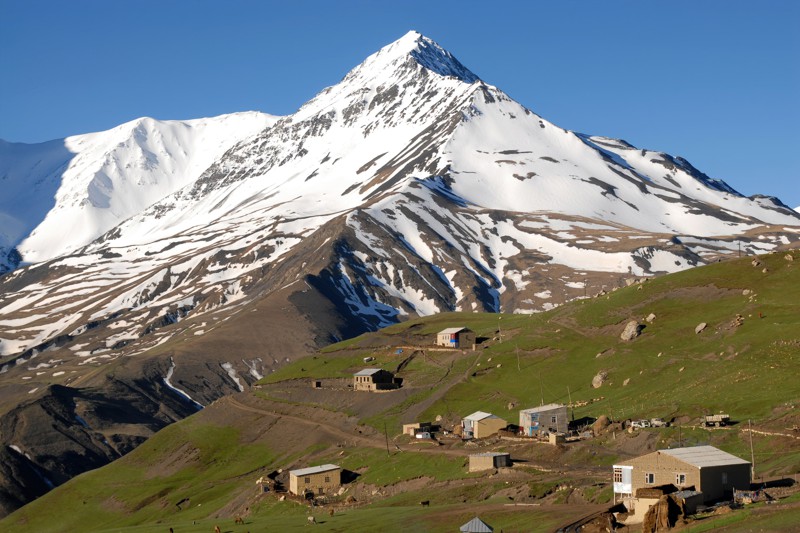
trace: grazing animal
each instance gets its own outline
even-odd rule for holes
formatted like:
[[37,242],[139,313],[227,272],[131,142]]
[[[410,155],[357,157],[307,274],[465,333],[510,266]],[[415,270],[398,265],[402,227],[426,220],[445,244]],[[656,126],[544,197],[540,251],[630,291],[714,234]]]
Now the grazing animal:
[[429,507],[430,505],[430,500],[420,501],[420,505],[424,507]]
[[242,517],[236,517],[235,520],[235,524],[244,524],[244,521]]
[[214,527],[214,533],[221,533],[221,531],[218,525]]
[[310,525],[311,524],[315,524],[317,523],[314,516],[308,516],[307,519]]
[[332,517],[334,516],[335,512],[333,508],[332,507],[329,511],[329,516]]

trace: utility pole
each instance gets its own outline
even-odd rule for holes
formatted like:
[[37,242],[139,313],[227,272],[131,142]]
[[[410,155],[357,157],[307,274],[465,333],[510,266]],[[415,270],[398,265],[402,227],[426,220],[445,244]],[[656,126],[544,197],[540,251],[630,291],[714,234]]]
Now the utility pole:
[[387,456],[390,456],[389,444],[387,428],[386,427],[386,423],[384,420],[384,429],[386,442],[386,446]]
[[753,446],[752,436],[751,421],[752,420],[748,419],[748,427],[750,444],[751,458],[751,481],[755,481],[755,466]]
[[568,395],[569,403],[571,411],[571,418],[573,422],[574,420],[574,408],[572,404],[571,397],[570,387],[568,385],[567,387],[568,391]]
[[518,345],[515,345],[515,349],[517,360],[518,372],[520,372],[521,371],[520,366],[519,350]]
[[543,385],[541,377],[541,372],[540,370],[539,376],[540,386],[541,402],[540,406],[542,406],[544,405],[543,394]]

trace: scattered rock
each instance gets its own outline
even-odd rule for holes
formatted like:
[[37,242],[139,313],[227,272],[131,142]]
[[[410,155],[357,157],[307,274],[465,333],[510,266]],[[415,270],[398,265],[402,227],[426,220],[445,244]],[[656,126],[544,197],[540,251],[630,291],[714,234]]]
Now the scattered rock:
[[742,291],[742,295],[744,296],[748,296],[753,292],[749,289],[745,289]]
[[620,335],[620,338],[624,341],[628,341],[632,340],[640,335],[642,330],[645,326],[641,324],[635,320],[630,320],[626,325],[623,331]]
[[442,415],[436,415],[435,420],[437,422],[441,422],[443,419]]
[[627,386],[629,384],[630,380],[630,378],[626,378],[623,382],[623,386]]
[[698,334],[700,333],[707,328],[707,323],[703,322],[699,324],[698,324],[695,329],[695,333]]
[[788,253],[784,256],[784,260],[792,262],[794,259],[792,254]]
[[657,355],[658,359],[659,358],[662,356],[662,352],[659,352]]
[[646,318],[647,323],[651,323],[656,319],[656,315],[654,313],[650,313]]
[[751,263],[753,267],[757,267],[761,266],[761,262],[757,259],[753,259],[753,260]]
[[608,380],[608,372],[604,370],[600,370],[598,374],[593,377],[592,382],[592,387],[596,389],[597,388],[601,387],[604,382]]
[[762,273],[766,273],[765,274],[769,272],[768,267],[767,269],[766,267],[762,269]]
[[741,314],[737,314],[731,325],[732,325],[733,328],[737,328],[744,324],[744,318]]
[[517,404],[514,402],[509,402],[507,406],[508,411],[509,410],[513,410],[516,406]]
[[686,367],[681,367],[679,370],[679,372],[683,372],[685,368]]

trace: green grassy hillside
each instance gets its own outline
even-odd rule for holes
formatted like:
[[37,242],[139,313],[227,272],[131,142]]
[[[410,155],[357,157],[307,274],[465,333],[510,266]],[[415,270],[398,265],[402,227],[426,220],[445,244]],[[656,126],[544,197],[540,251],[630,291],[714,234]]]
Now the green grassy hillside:
[[[766,256],[719,263],[648,281],[536,315],[450,313],[411,321],[334,345],[281,369],[262,380],[259,389],[219,401],[186,420],[161,431],[135,451],[105,468],[79,476],[0,522],[0,530],[37,531],[211,531],[217,523],[225,531],[291,530],[306,524],[307,505],[258,491],[254,480],[277,470],[330,462],[340,464],[355,477],[344,493],[323,509],[312,510],[322,531],[390,530],[451,531],[477,514],[503,531],[547,531],[609,503],[611,463],[665,446],[711,444],[750,460],[752,443],[757,477],[787,476],[800,472],[800,388],[797,377],[800,349],[800,263],[777,253]],[[543,403],[572,401],[574,418],[608,416],[615,420],[656,417],[673,420],[673,426],[627,433],[615,426],[595,438],[561,447],[495,439],[475,445],[444,439],[441,446],[400,436],[402,422],[439,419],[445,429],[475,410],[490,411],[516,424],[519,409]],[[376,394],[348,391],[352,373],[366,366],[386,368],[404,379],[401,390]],[[438,351],[431,348],[436,331],[455,325],[471,327],[482,341],[475,351]],[[511,473],[468,474],[467,454],[487,450],[509,451],[516,462]],[[789,502],[779,513],[750,512],[764,527],[800,518],[797,504]],[[701,415],[722,411],[737,423],[714,431],[699,427]],[[721,518],[702,520],[692,527],[722,527],[737,532],[742,520]],[[629,319],[645,325],[639,337],[625,342],[619,337]],[[608,378],[599,388],[592,387],[592,378],[602,371]],[[311,389],[311,379],[325,381],[322,389]],[[246,516],[244,526],[232,523],[235,516]],[[694,333],[701,321],[708,327]]]

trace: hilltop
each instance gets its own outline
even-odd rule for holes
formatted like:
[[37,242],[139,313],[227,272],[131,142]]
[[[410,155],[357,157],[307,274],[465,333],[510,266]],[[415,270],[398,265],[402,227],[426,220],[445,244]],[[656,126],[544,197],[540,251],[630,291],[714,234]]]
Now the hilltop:
[[[196,414],[161,431],[126,456],[105,467],[80,476],[9,516],[0,526],[13,531],[165,531],[209,531],[217,522],[230,531],[301,527],[309,508],[291,498],[281,501],[275,493],[258,493],[256,479],[312,464],[337,463],[351,473],[343,495],[314,512],[323,531],[416,528],[423,531],[451,531],[477,514],[498,529],[547,531],[609,506],[611,464],[665,446],[711,444],[749,460],[751,438],[757,480],[792,476],[800,470],[800,416],[795,373],[800,343],[800,322],[795,303],[800,295],[800,255],[794,252],[731,260],[638,283],[536,315],[449,313],[409,321],[338,343],[269,374],[254,390],[218,400]],[[611,416],[613,424],[593,438],[558,446],[493,437],[469,444],[443,436],[438,445],[401,436],[401,423],[438,419],[444,429],[475,410],[490,411],[514,423],[520,408],[571,400],[575,419]],[[800,517],[796,496],[777,505],[736,512],[722,519],[707,518],[703,522],[739,532],[746,517],[748,526],[776,530]],[[400,390],[381,393],[358,393],[346,389],[353,372],[365,367],[364,357],[373,357],[368,366],[394,370],[403,380]],[[474,329],[480,340],[477,350],[431,351],[434,333],[453,324]],[[466,458],[470,452],[508,450],[516,463],[509,472],[467,473]],[[672,421],[670,427],[624,432],[618,424],[622,419],[660,417]],[[702,414],[727,411],[735,423],[724,429],[700,428]],[[619,335],[631,319],[645,326],[637,338],[625,342]],[[593,389],[592,379],[603,370],[607,380]],[[235,516],[245,516],[245,525],[232,525]],[[311,388],[312,379],[323,382],[320,389]]]

